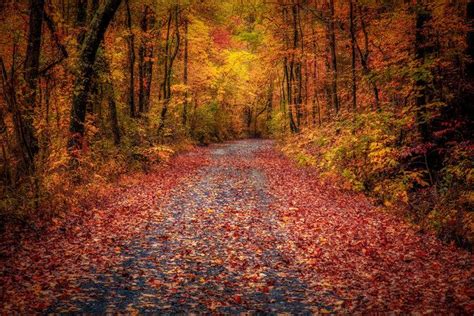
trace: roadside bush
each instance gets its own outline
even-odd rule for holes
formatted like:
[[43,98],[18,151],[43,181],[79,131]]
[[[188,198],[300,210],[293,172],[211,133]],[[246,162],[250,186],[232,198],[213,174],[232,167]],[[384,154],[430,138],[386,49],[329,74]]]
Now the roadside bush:
[[319,170],[323,178],[338,179],[343,187],[362,192],[376,198],[387,207],[400,207],[406,210],[408,217],[416,223],[434,229],[443,240],[454,240],[460,244],[470,246],[474,240],[474,218],[472,210],[474,205],[474,171],[472,159],[473,148],[463,143],[455,143],[444,148],[442,168],[438,170],[428,164],[427,154],[434,151],[433,144],[423,144],[418,137],[417,130],[413,128],[413,118],[408,115],[403,116],[389,111],[357,114],[355,117],[341,116],[338,120],[325,124],[321,127],[305,131],[298,135],[289,136],[284,139],[282,150],[300,165],[311,166]]

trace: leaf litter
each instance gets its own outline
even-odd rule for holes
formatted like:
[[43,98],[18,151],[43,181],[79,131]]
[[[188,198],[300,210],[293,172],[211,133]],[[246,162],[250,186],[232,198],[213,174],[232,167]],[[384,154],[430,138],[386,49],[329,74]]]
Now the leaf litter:
[[2,311],[31,312],[70,312],[103,313],[120,311],[130,313],[182,313],[187,312],[210,313],[301,313],[408,312],[473,314],[472,254],[441,243],[433,235],[419,233],[404,221],[377,208],[365,196],[344,191],[321,181],[313,171],[296,167],[274,149],[272,141],[247,140],[216,145],[179,156],[158,171],[111,191],[108,203],[96,205],[83,222],[63,222],[53,226],[43,240],[25,242],[21,250],[6,261],[2,268],[1,281]]

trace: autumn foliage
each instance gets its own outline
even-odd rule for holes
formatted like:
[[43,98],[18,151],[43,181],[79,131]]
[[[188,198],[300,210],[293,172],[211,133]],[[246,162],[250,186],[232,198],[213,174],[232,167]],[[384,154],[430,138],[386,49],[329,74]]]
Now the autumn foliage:
[[[323,3],[283,5],[281,18],[285,26],[275,31],[283,46],[280,51],[283,68],[281,72],[280,109],[270,122],[272,130],[284,134],[302,131],[284,141],[283,149],[301,164],[314,166],[329,178],[337,178],[349,188],[367,193],[389,207],[399,206],[407,210],[407,214],[415,222],[436,231],[443,240],[454,240],[459,244],[471,247],[474,236],[472,206],[473,186],[472,143],[472,90],[473,78],[471,74],[473,50],[472,41],[472,3],[441,1],[390,2],[383,5],[369,2],[350,1],[346,2],[330,1]],[[292,7],[294,24],[284,23]],[[288,47],[291,32],[294,36],[293,47]],[[287,122],[286,129],[281,130],[282,120]],[[285,86],[289,80],[296,80],[295,84]],[[288,69],[296,71],[293,79]],[[287,98],[293,94],[293,100]]]
[[[254,160],[268,177],[272,194],[290,202],[289,209],[277,211],[289,229],[295,232],[296,260],[316,266],[314,259],[326,250],[331,260],[338,260],[324,239],[326,235],[341,241],[336,246],[348,259],[351,255],[341,248],[356,243],[356,255],[380,259],[384,269],[389,270],[406,243],[414,243],[407,256],[398,259],[417,265],[415,270],[438,270],[436,280],[441,286],[465,277],[467,269],[441,270],[450,266],[449,254],[456,254],[451,244],[471,252],[474,239],[474,146],[473,142],[474,84],[474,0],[390,0],[380,1],[358,0],[203,0],[62,0],[0,1],[0,214],[1,256],[8,257],[15,252],[27,257],[36,238],[44,243],[62,225],[76,226],[83,221],[99,225],[115,207],[108,204],[124,181],[142,181],[141,186],[166,187],[168,193],[207,163],[207,151],[198,147],[235,139],[274,138],[277,149],[291,159],[286,160],[264,150]],[[352,206],[345,209],[356,224],[368,225],[369,236],[359,236],[352,224],[344,222],[347,234],[343,236],[334,209],[326,213],[330,200],[312,200],[311,191],[326,187],[330,190],[369,197],[379,208],[359,210]],[[426,295],[413,302],[407,297],[382,303],[350,301],[334,311],[421,310],[439,297]],[[389,285],[389,273],[364,280],[363,271],[349,272],[337,266],[331,271],[317,270],[340,289],[330,289],[343,296],[350,284],[333,276],[349,273],[380,297]],[[438,310],[447,312],[452,307],[468,310],[466,283],[454,289],[442,287],[452,301],[439,303]],[[422,292],[429,286],[418,279],[410,290],[403,286],[401,291]],[[286,175],[300,187],[301,193],[285,191]],[[383,227],[373,228],[365,217],[379,221]],[[376,245],[364,244],[359,239],[375,237]],[[379,253],[389,243],[396,254]],[[123,217],[134,216],[125,206],[119,209]],[[246,298],[237,293],[233,300],[239,304]],[[181,158],[180,153],[192,151],[196,156]],[[419,271],[414,278],[434,278]],[[50,303],[40,299],[36,311]],[[140,197],[139,185],[129,187]],[[403,233],[397,234],[390,230],[398,225]],[[125,225],[125,218],[119,218],[115,226]],[[413,231],[428,235],[419,238]],[[146,216],[142,209],[135,216]],[[358,261],[357,268],[368,267]],[[33,276],[40,279],[44,270]],[[148,187],[141,193],[151,195]],[[272,175],[271,168],[282,173]],[[433,233],[442,243],[431,238]]]

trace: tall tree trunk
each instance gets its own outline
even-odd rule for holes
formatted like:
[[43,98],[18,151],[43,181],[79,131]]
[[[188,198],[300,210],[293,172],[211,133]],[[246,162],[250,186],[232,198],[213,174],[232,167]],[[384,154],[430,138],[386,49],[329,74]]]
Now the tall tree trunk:
[[470,28],[467,33],[467,52],[466,50],[467,55],[470,59],[466,70],[467,76],[469,80],[474,80],[474,0],[468,0],[466,11],[466,23]]
[[[163,104],[162,109],[160,115],[160,122],[158,128],[158,134],[160,134],[164,126],[169,103],[171,99],[171,85],[173,65],[175,59],[178,53],[179,49],[180,42],[179,21],[179,5],[176,5],[170,13],[168,20],[166,41],[165,50],[164,76],[163,87]],[[175,29],[172,41],[170,43],[170,35],[171,23],[174,18]]]
[[[431,13],[424,5],[422,0],[417,0],[416,17],[415,51],[415,57],[418,63],[418,67],[423,67],[424,63],[430,52],[430,49],[427,44],[427,39],[425,27],[427,23],[431,20]],[[429,124],[428,122],[426,105],[428,97],[428,84],[422,77],[415,82],[417,93],[416,100],[417,111],[416,113],[418,128],[423,141],[427,141],[429,138]]]
[[351,87],[352,101],[352,105],[354,112],[357,108],[357,94],[356,71],[356,54],[355,43],[356,39],[355,34],[354,15],[353,0],[349,0],[349,13],[350,27],[351,49],[351,68],[352,82]]
[[161,86],[163,90],[163,102],[162,109],[160,115],[160,120],[158,128],[158,134],[160,134],[164,126],[164,119],[166,116],[169,101],[168,94],[168,89],[167,85],[168,81],[168,73],[170,49],[170,42],[171,26],[173,14],[170,10],[167,22],[167,29],[165,41],[164,63],[163,68],[164,66],[163,76],[164,74],[163,82]]
[[147,45],[148,39],[147,41],[148,21],[149,8],[146,4],[143,9],[142,17],[140,22],[140,26],[142,33],[141,37],[141,41],[139,49],[139,67],[138,65],[139,73],[139,83],[138,104],[138,110],[141,114],[145,109],[145,96],[146,88],[145,61],[147,49]]
[[142,33],[142,38],[139,50],[139,89],[138,102],[139,112],[143,112],[148,110],[149,106],[151,89],[153,61],[153,49],[152,41],[149,40],[150,36],[149,32],[153,27],[155,21],[153,12],[148,5],[145,5],[143,11],[142,20],[141,18],[140,26]]
[[[3,97],[6,102],[7,107],[7,111],[12,112],[13,116],[14,132],[16,140],[21,150],[20,155],[23,160],[24,158],[24,154],[22,149],[22,145],[23,139],[21,126],[23,126],[22,117],[17,105],[16,94],[15,89],[13,85],[14,81],[12,77],[9,78],[5,65],[1,56],[0,57],[0,66]],[[3,110],[2,113],[2,119],[0,122],[2,124],[0,133],[3,134],[3,138],[6,144],[7,149],[11,150],[9,140],[8,129],[6,124],[3,118]],[[15,57],[17,49],[16,48],[16,42],[13,47],[13,55],[11,69],[10,73],[13,75],[15,71]],[[14,182],[11,176],[10,169],[6,170],[6,176],[7,174],[12,183]],[[8,159],[6,151],[3,152],[6,163]],[[26,170],[21,171],[28,171],[28,169],[24,169]],[[2,150],[4,149],[2,146]]]
[[316,112],[317,110],[318,118],[318,125],[321,126],[321,113],[320,104],[318,99],[317,78],[317,52],[316,35],[315,31],[314,26],[312,26],[313,48],[313,75],[312,81],[313,85],[313,89],[312,112],[312,120],[313,126],[316,125]]
[[[295,57],[296,51],[300,46],[299,46],[302,39],[302,34],[300,33],[299,20],[300,19],[298,6],[296,4],[292,6],[293,22],[293,43],[292,64],[294,64],[293,71],[294,69],[294,78],[296,79],[296,83],[294,86],[294,102],[296,114],[296,132],[298,132],[301,125],[302,113],[301,109],[302,103],[302,67],[301,56],[295,62]],[[301,52],[303,53],[303,46],[301,43]]]
[[467,33],[466,39],[467,43],[466,55],[469,59],[466,66],[466,82],[465,87],[463,93],[462,101],[463,107],[465,113],[470,113],[470,118],[473,119],[474,115],[474,0],[468,0],[466,11],[466,22],[470,27]]
[[144,110],[147,111],[150,109],[150,100],[153,75],[153,50],[154,50],[153,46],[149,46],[151,47],[147,47],[147,61],[145,61],[144,66],[144,78],[145,82],[144,99]]
[[[299,6],[297,6],[297,15],[299,35],[300,55],[301,55],[300,62],[300,84],[299,82],[300,90],[300,116],[301,116],[300,120],[307,122],[307,116],[308,94],[308,67],[304,49],[305,49],[304,40],[304,33],[302,25],[301,10]],[[302,82],[304,77],[304,83]],[[303,68],[304,70],[304,76],[303,73]],[[304,101],[304,107],[303,104],[303,99]]]
[[337,60],[336,48],[335,25],[335,17],[334,0],[329,0],[329,13],[328,30],[328,34],[330,54],[330,62],[332,75],[331,88],[331,96],[332,104],[337,114],[339,111],[339,104],[337,83],[338,79]]
[[380,110],[380,104],[378,87],[375,81],[371,76],[371,71],[369,65],[369,56],[370,52],[369,47],[369,41],[367,29],[363,13],[362,12],[362,6],[358,5],[359,15],[361,24],[361,28],[364,38],[364,52],[360,47],[356,39],[355,44],[359,53],[361,65],[363,70],[364,75],[366,76],[370,87],[371,87],[374,95],[374,106],[376,110]]
[[129,0],[125,0],[127,16],[126,21],[129,33],[127,40],[129,61],[129,74],[128,101],[130,117],[135,117],[135,93],[134,89],[135,83],[134,75],[135,63],[135,43],[134,36],[132,28],[132,18],[129,4]]
[[33,123],[34,117],[34,110],[36,106],[36,97],[38,85],[39,71],[39,65],[41,49],[41,40],[44,11],[44,0],[30,0],[30,7],[29,29],[28,40],[28,44],[26,53],[24,77],[28,90],[25,98],[26,106],[22,114],[21,112],[22,120],[21,132],[22,138],[22,146],[26,168],[32,172],[34,169],[34,157],[39,150],[37,138],[35,136]]
[[87,0],[76,0],[76,7],[75,26],[78,30],[77,31],[77,40],[80,48],[81,44],[82,45],[84,38],[86,30],[85,31],[86,26],[87,16]]
[[98,9],[100,4],[99,5],[99,0],[91,0],[89,6],[90,6],[89,10],[87,23],[90,23],[92,20],[94,15]]
[[112,90],[108,100],[110,119],[111,128],[114,140],[114,144],[117,146],[120,145],[121,139],[120,129],[119,128],[117,114],[115,98],[115,93],[112,85],[111,90],[112,88]]
[[121,135],[119,126],[117,113],[115,91],[114,84],[111,78],[112,78],[109,61],[104,57],[105,71],[109,76],[106,89],[107,90],[108,104],[110,120],[110,125],[113,136],[114,142],[116,146],[120,145],[121,139]]
[[185,90],[183,106],[183,117],[182,122],[184,127],[185,126],[186,127],[187,122],[188,100],[188,94],[189,96],[188,89],[188,42],[188,19],[185,19],[184,24],[184,47],[183,68],[183,83],[185,86]]
[[68,150],[73,154],[77,151],[82,149],[83,145],[83,138],[85,130],[84,122],[85,124],[86,109],[91,86],[91,80],[93,73],[93,68],[95,61],[98,48],[103,38],[108,26],[120,4],[122,0],[107,0],[105,4],[97,11],[85,35],[83,44],[79,54],[79,60],[78,73],[74,83],[69,132],[70,130],[70,138],[68,144]]
[[[97,120],[98,121],[94,120],[94,124],[98,123],[102,123],[101,107],[102,105],[102,97],[100,89],[101,86],[99,76],[100,68],[102,65],[101,61],[103,61],[104,57],[101,51],[103,47],[99,47],[97,59],[98,61],[94,67],[94,72],[92,76],[91,83],[91,87],[90,96],[88,100],[87,109],[87,113],[90,114],[98,113]],[[90,0],[85,3],[84,10],[88,10],[83,14],[86,14],[86,19],[81,23],[82,27],[82,38],[84,38],[87,27],[92,21],[93,18],[99,7],[99,0]]]
[[[290,58],[287,56],[284,57],[284,80],[286,83],[286,91],[288,116],[289,120],[290,130],[293,133],[297,132],[298,129],[294,119],[293,113],[293,109],[295,106],[295,99],[293,91],[294,89],[294,51],[290,54]],[[290,23],[288,16],[288,9],[284,6],[282,9],[282,15],[286,25]],[[285,32],[284,37],[285,47],[287,51],[291,49],[289,36],[287,32]],[[295,23],[293,20],[293,48],[295,45],[295,34],[294,36],[295,28]]]

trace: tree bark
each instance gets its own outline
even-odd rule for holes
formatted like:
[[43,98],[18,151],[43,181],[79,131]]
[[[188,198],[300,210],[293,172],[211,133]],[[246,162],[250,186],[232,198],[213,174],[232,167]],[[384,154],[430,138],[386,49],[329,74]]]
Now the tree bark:
[[[5,65],[1,56],[0,57],[0,66],[1,74],[2,90],[7,107],[7,111],[12,113],[14,126],[14,134],[20,150],[19,156],[21,156],[20,160],[25,163],[24,157],[24,153],[22,147],[23,140],[22,129],[23,123],[21,114],[18,108],[15,89],[13,85],[14,80],[11,77],[9,78]],[[8,149],[10,149],[8,130],[7,126],[3,120],[3,116],[1,123],[2,123],[1,132],[3,135]],[[13,60],[10,73],[13,74],[15,69],[15,57],[17,49],[14,43],[13,50]],[[23,169],[19,168],[19,174],[28,172],[29,169]],[[5,159],[7,159],[6,150],[4,154]],[[6,173],[10,176],[10,171]],[[10,177],[12,184],[14,181]]]
[[466,53],[469,58],[469,62],[466,66],[466,73],[468,80],[474,80],[474,0],[468,0],[466,11],[466,21],[468,26],[470,27],[467,33],[467,49]]
[[380,110],[380,104],[378,87],[374,79],[370,77],[371,71],[369,65],[369,53],[370,55],[368,34],[361,6],[358,6],[359,13],[361,25],[361,29],[364,37],[364,52],[360,47],[356,39],[355,44],[360,56],[360,60],[364,75],[366,76],[370,87],[371,87],[374,95],[374,105],[376,110]]
[[187,123],[188,99],[189,94],[188,91],[188,38],[188,19],[185,19],[184,24],[184,47],[183,68],[183,83],[185,86],[185,90],[183,106],[183,117],[182,122],[184,127],[185,125],[185,128]]
[[74,82],[73,97],[70,119],[70,136],[68,144],[68,149],[71,154],[83,149],[83,140],[85,129],[84,125],[86,114],[86,109],[90,91],[93,72],[93,66],[95,61],[98,48],[103,38],[108,26],[120,4],[122,0],[109,0],[96,12],[85,36],[84,41],[79,54],[79,60],[78,73]]
[[[160,134],[164,126],[169,103],[171,99],[171,84],[173,65],[175,59],[178,53],[179,49],[180,42],[179,21],[179,5],[176,5],[173,11],[171,11],[168,19],[166,40],[165,49],[164,77],[163,86],[163,104],[162,109],[160,115],[160,120],[158,128],[158,134]],[[174,18],[175,30],[173,39],[170,44],[170,35],[171,23]],[[172,52],[174,40],[176,42],[174,45],[174,49]]]
[[302,113],[301,109],[303,97],[302,96],[302,69],[301,56],[295,62],[295,57],[296,51],[300,46],[301,41],[301,52],[303,56],[303,50],[302,35],[300,32],[299,23],[299,19],[300,19],[298,6],[296,4],[292,6],[293,22],[293,43],[292,64],[294,64],[293,71],[294,69],[294,77],[297,81],[294,87],[294,102],[296,114],[296,128],[295,132],[299,131],[301,125]]
[[89,9],[87,19],[87,23],[90,23],[92,20],[95,14],[99,7],[99,0],[91,0],[89,4]]
[[87,0],[76,0],[76,8],[75,27],[78,28],[77,39],[80,48],[81,44],[82,45],[84,38],[85,34],[85,30],[87,18]]
[[141,113],[148,110],[151,88],[153,59],[153,46],[148,43],[150,42],[148,39],[149,35],[148,33],[151,28],[153,28],[154,20],[153,14],[148,5],[145,5],[143,11],[142,20],[141,18],[140,26],[142,33],[142,37],[139,49],[139,82],[138,105],[138,111]]
[[25,99],[26,105],[23,113],[19,113],[22,117],[21,131],[22,139],[22,146],[26,168],[31,171],[34,171],[34,157],[39,150],[38,141],[35,135],[33,123],[34,117],[34,110],[36,106],[36,97],[38,85],[42,30],[44,11],[44,0],[30,0],[30,7],[29,29],[28,40],[28,44],[26,53],[24,79],[27,85],[28,89]]
[[313,48],[313,72],[312,77],[313,89],[312,112],[312,122],[314,127],[316,124],[316,112],[317,110],[318,118],[318,126],[321,126],[321,113],[320,104],[318,98],[317,79],[318,75],[317,66],[317,50],[316,35],[315,31],[314,26],[312,26]]
[[108,104],[110,119],[110,125],[113,136],[114,142],[116,146],[120,145],[121,139],[121,135],[118,120],[116,103],[115,98],[115,89],[114,84],[111,78],[112,76],[110,68],[110,64],[108,60],[104,57],[105,70],[109,77],[107,81],[107,85],[106,89],[107,89]]
[[336,48],[335,27],[335,17],[334,0],[329,0],[329,13],[328,30],[328,34],[330,53],[330,62],[332,75],[331,88],[331,96],[332,104],[337,114],[339,111],[339,107],[338,90],[337,83],[338,79],[337,60]]
[[[415,46],[415,57],[418,63],[418,67],[423,67],[425,60],[428,56],[430,49],[427,45],[427,40],[425,26],[431,19],[431,14],[423,4],[422,0],[417,0],[416,23]],[[428,96],[428,83],[422,77],[415,82],[417,91],[416,102],[417,110],[416,115],[419,132],[423,141],[427,141],[429,138],[429,125],[427,115],[426,105]]]
[[135,81],[134,77],[135,61],[135,44],[134,35],[132,29],[132,20],[130,8],[129,4],[129,0],[125,0],[127,16],[126,21],[129,33],[127,40],[129,61],[129,76],[130,74],[129,80],[128,103],[129,107],[130,117],[135,117],[135,93],[134,89]]
[[[283,62],[284,72],[284,76],[283,81],[286,82],[286,97],[288,108],[287,107],[290,130],[292,133],[296,133],[298,130],[297,125],[295,122],[293,114],[294,100],[293,86],[294,76],[294,52],[292,52],[289,57],[285,55]],[[290,23],[288,16],[288,10],[285,6],[282,9],[282,16],[286,26]],[[290,50],[290,39],[287,31],[285,31],[284,36],[284,40],[286,51]],[[293,33],[293,47],[294,45],[295,37]],[[294,27],[294,20],[292,24]]]
[[469,59],[466,66],[466,82],[462,98],[463,112],[469,113],[470,119],[474,119],[474,0],[468,0],[466,11],[466,21],[468,26],[470,26],[466,36],[467,45],[466,54]]
[[354,15],[353,0],[349,0],[349,15],[350,27],[351,49],[351,71],[352,79],[351,89],[352,99],[352,106],[354,112],[357,108],[357,94],[356,71],[356,53],[355,46],[356,38],[355,34]]
[[120,145],[121,139],[120,129],[119,128],[117,114],[115,98],[114,94],[114,90],[112,90],[108,101],[110,116],[111,128],[114,139],[114,143],[116,146]]

